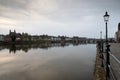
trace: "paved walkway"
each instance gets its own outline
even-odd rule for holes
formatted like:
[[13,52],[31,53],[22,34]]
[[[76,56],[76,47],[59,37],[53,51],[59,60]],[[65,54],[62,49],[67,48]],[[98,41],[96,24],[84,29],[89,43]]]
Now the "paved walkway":
[[[111,53],[113,56],[110,56],[110,64],[114,75],[116,80],[120,80],[120,63],[118,61],[120,61],[120,43],[112,43],[112,44],[110,44],[111,46],[110,46],[110,51],[111,51]],[[118,61],[115,60],[115,58],[118,59]],[[115,56],[113,57],[113,56]],[[114,57],[115,57],[115,58]]]
[[110,47],[111,53],[114,54],[120,61],[120,43],[112,43]]

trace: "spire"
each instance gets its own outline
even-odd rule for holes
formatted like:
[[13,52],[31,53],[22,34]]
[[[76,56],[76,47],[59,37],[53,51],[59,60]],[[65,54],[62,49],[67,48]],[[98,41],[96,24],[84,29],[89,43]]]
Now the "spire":
[[9,30],[9,36],[11,34],[11,30]]

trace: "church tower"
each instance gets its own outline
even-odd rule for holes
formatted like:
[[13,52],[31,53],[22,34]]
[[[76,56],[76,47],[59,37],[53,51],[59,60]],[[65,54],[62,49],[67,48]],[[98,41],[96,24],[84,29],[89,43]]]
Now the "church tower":
[[120,22],[118,25],[118,31],[120,31]]
[[9,30],[9,35],[11,35],[11,30]]

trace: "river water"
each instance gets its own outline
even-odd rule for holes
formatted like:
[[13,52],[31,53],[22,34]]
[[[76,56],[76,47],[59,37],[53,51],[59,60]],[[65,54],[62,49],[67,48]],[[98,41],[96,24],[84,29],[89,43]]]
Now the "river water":
[[[71,45],[67,44],[66,46],[63,46],[55,44],[47,47],[45,46],[35,45],[31,46],[26,45],[20,46],[6,46],[0,47],[0,80],[92,80],[93,76],[95,62],[96,52],[96,45],[94,44],[87,44],[75,45]],[[22,47],[24,48],[21,48]]]

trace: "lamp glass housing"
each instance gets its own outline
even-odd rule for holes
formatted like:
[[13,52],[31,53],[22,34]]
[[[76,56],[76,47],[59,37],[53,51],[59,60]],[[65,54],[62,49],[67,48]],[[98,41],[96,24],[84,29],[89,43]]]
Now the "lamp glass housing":
[[104,16],[104,21],[107,22],[109,21],[109,16],[107,12],[106,12]]

